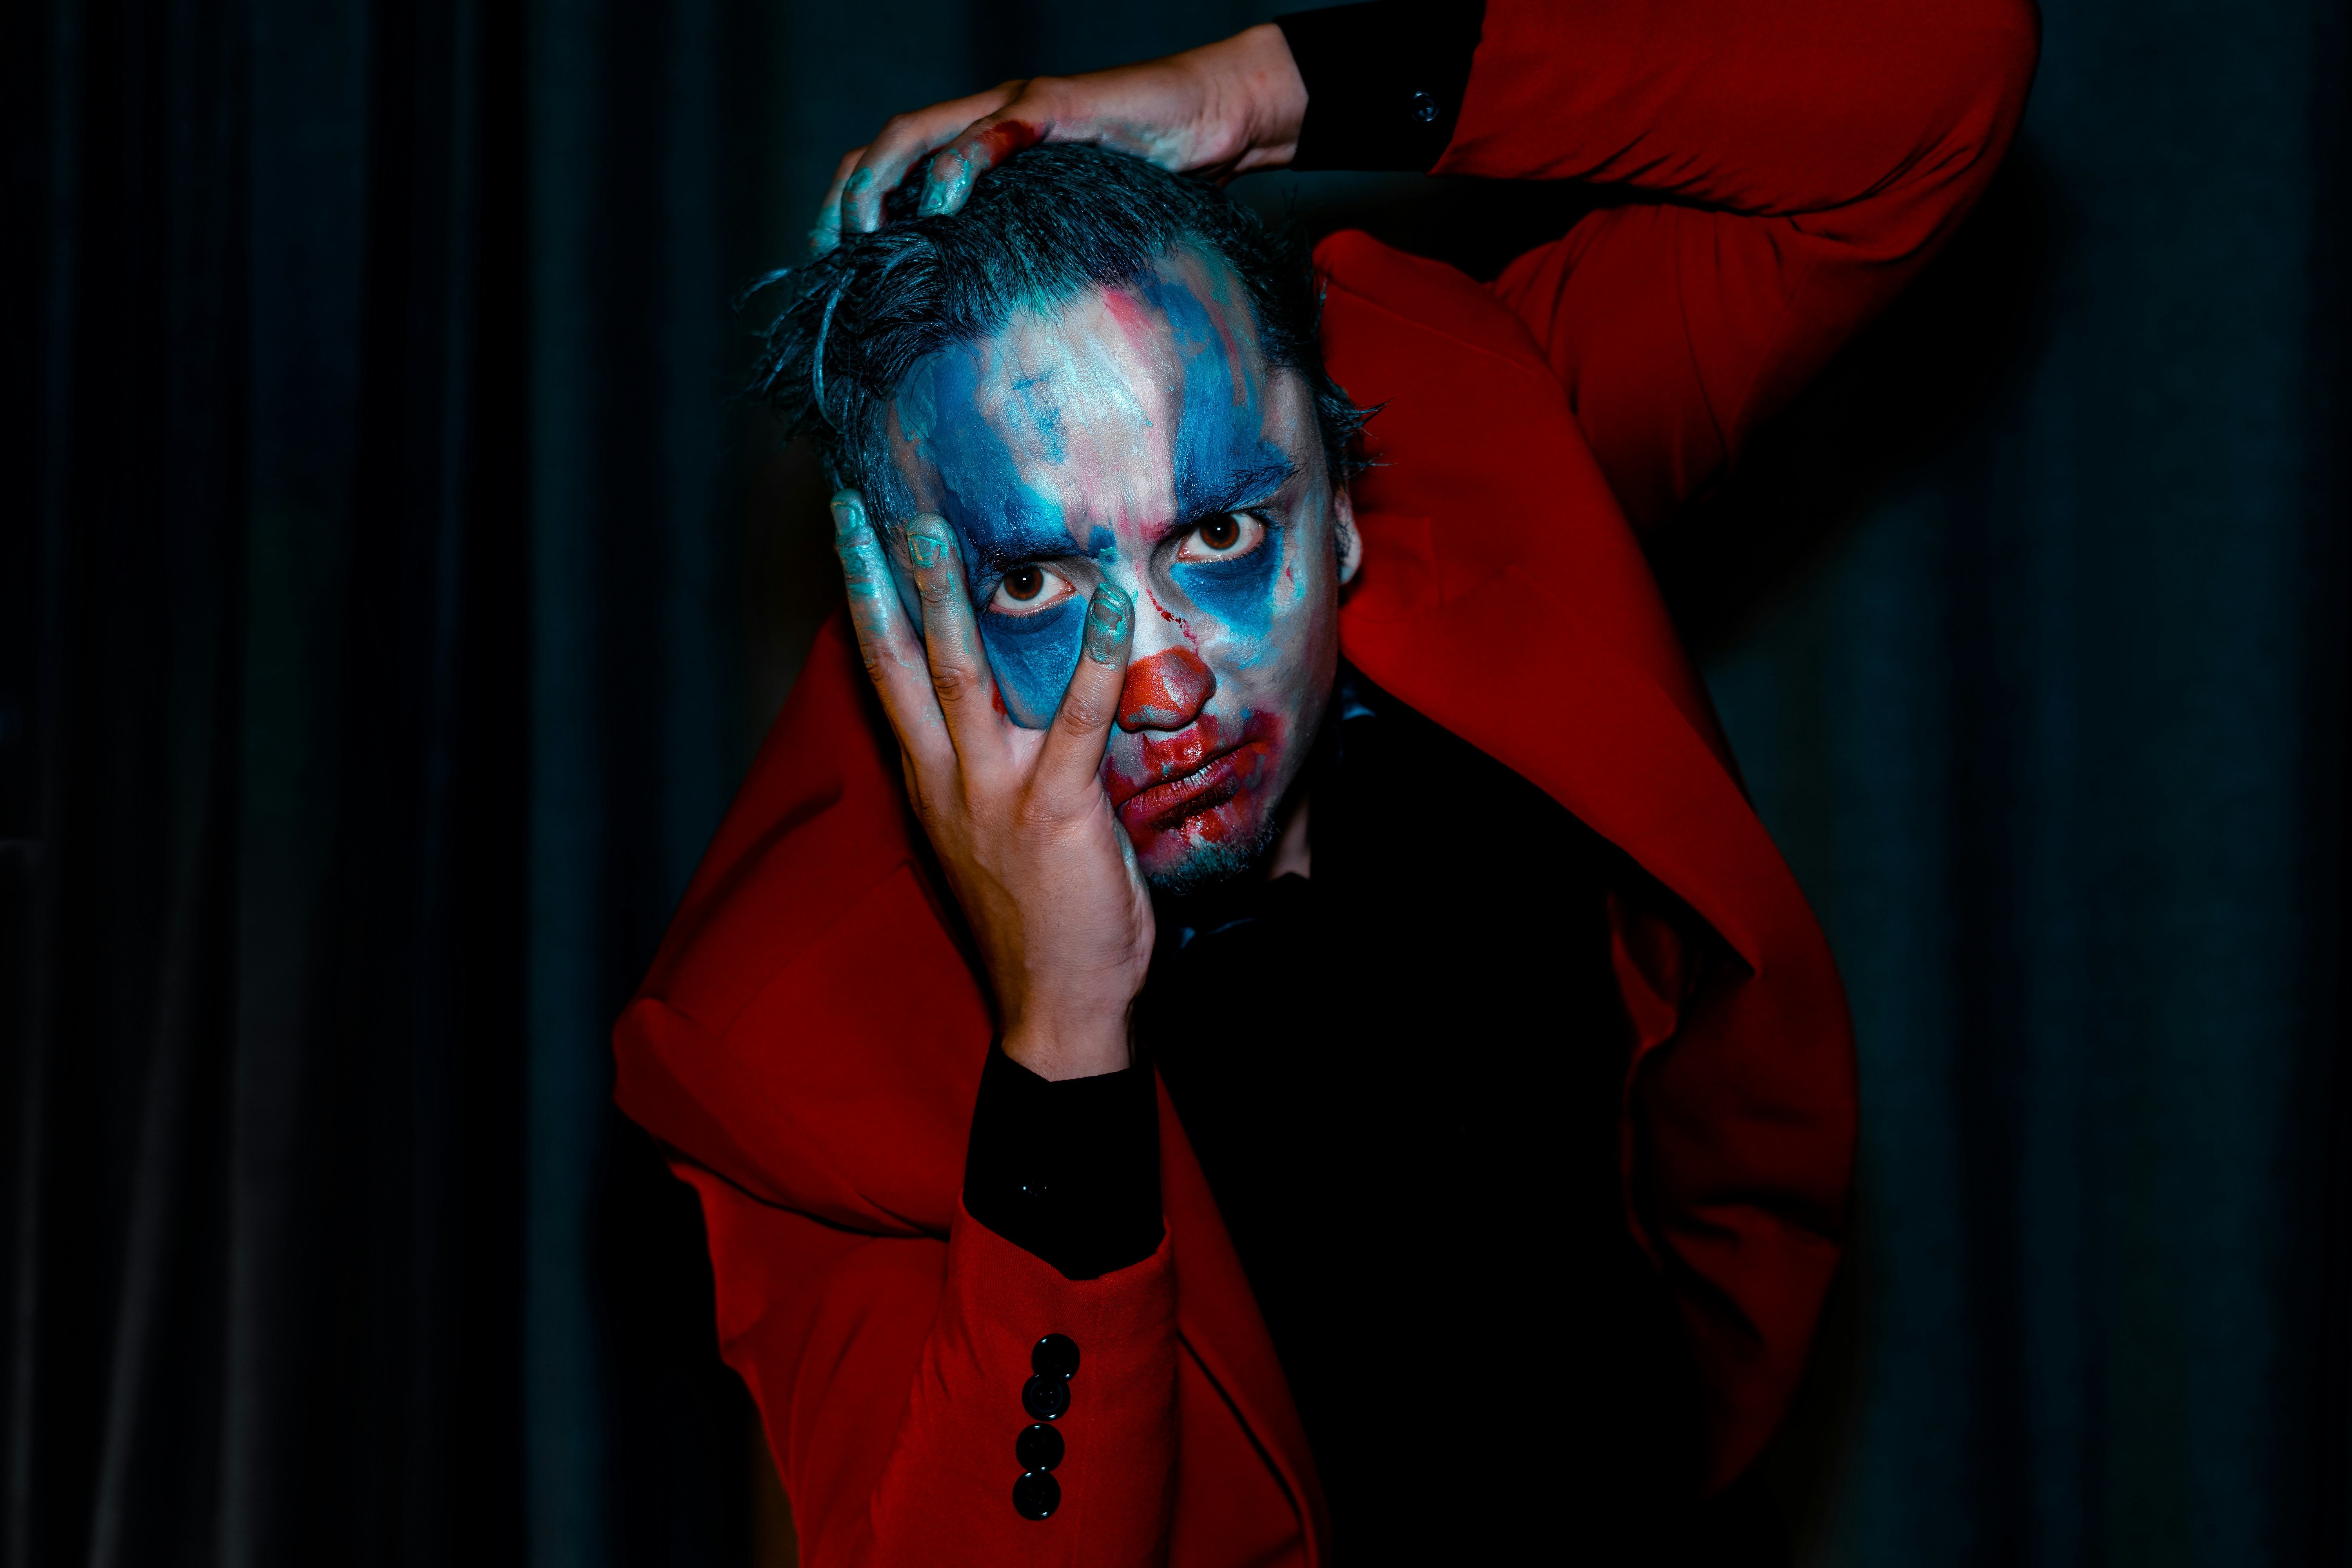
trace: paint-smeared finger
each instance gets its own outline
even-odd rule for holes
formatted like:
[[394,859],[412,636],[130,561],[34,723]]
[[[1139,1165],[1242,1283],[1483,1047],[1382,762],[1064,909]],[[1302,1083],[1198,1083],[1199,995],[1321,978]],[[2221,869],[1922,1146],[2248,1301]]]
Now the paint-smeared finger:
[[1069,799],[1099,787],[1099,772],[1112,723],[1117,714],[1132,643],[1134,622],[1132,595],[1108,581],[1097,586],[1087,609],[1076,667],[1041,752],[1037,768],[1040,781]]
[[935,697],[926,655],[911,619],[900,599],[883,542],[869,521],[860,494],[845,489],[832,500],[836,548],[845,576],[850,617],[864,663],[880,695],[886,712],[912,763],[926,769],[952,762],[951,746]]
[[950,738],[968,768],[1001,749],[1003,722],[992,699],[992,679],[981,642],[961,557],[951,530],[940,517],[925,513],[909,521],[906,530],[907,558],[916,585],[931,685]]
[[1016,111],[1011,108],[971,123],[940,153],[926,174],[919,210],[923,216],[951,214],[961,209],[978,177],[1016,153],[1044,139],[1048,129],[1027,118],[1014,118]]
[[1013,83],[918,111],[892,117],[866,150],[845,186],[842,211],[844,231],[869,233],[881,226],[884,200],[919,159],[952,140],[965,126],[1004,107],[1020,84]]
[[867,150],[861,147],[845,153],[838,165],[808,237],[811,254],[820,256],[831,250],[838,244],[842,225],[842,198],[845,188]]

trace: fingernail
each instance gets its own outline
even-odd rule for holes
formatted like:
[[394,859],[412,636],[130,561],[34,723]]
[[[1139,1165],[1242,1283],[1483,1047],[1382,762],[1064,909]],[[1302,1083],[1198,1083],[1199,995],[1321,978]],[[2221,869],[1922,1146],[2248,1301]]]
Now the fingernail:
[[960,157],[952,162],[943,155],[932,167],[928,175],[919,211],[920,216],[939,216],[948,210],[953,197],[956,176],[963,165]]
[[865,519],[859,498],[853,492],[845,491],[837,494],[831,500],[830,506],[837,537],[845,539],[853,537],[864,528]]
[[854,208],[853,200],[874,183],[876,176],[871,169],[862,169],[854,174],[844,189],[841,205],[844,229],[861,233],[871,232],[873,226]]
[[1115,663],[1131,617],[1132,596],[1113,584],[1104,583],[1097,587],[1090,605],[1083,646],[1087,656],[1102,665]]
[[926,528],[922,529],[910,525],[906,533],[907,548],[910,565],[917,570],[926,570],[938,566],[945,558],[948,547],[946,539]]

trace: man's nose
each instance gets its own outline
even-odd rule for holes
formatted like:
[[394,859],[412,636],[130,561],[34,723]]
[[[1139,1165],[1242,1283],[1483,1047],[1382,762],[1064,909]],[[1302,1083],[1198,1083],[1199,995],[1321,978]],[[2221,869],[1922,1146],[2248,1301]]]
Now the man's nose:
[[1178,645],[1131,663],[1123,686],[1118,721],[1121,728],[1130,732],[1144,730],[1175,731],[1193,722],[1217,687],[1213,671],[1189,648]]

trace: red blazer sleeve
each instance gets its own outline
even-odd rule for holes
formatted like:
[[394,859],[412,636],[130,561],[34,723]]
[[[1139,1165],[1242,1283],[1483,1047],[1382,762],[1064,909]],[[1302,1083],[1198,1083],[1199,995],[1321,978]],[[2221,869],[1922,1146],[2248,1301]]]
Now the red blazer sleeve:
[[[877,1237],[835,1229],[798,1212],[761,1203],[705,1169],[682,1162],[674,1168],[700,1192],[714,1258],[722,1351],[753,1394],[793,1505],[803,1563],[820,1565],[940,1563],[1139,1568],[1165,1561],[1177,1436],[1173,1266],[1167,1239],[1150,1259],[1096,1280],[1073,1282],[959,1211],[948,1238]],[[1067,1412],[1055,1422],[1066,1449],[1054,1474],[1063,1495],[1050,1519],[1024,1519],[1013,1506],[1015,1436],[1032,1420],[1020,1401],[1037,1338],[1064,1332],[1081,1347]]]
[[1738,454],[1743,442],[1912,278],[1968,213],[2016,132],[2037,54],[2038,16],[2028,0],[1491,0],[1454,136],[1433,172],[1498,178],[1576,180],[1628,187],[1650,197],[1591,212],[1565,237],[1517,258],[1493,286],[1538,338],[1610,483],[1637,529],[1658,521]]
[[[1176,1291],[1172,1247],[1094,1281],[1073,1281],[970,1217],[960,1200],[965,1145],[991,1032],[984,1000],[915,865],[895,755],[873,741],[865,679],[841,616],[822,631],[801,679],[688,892],[646,984],[615,1026],[617,1101],[671,1151],[674,1169],[698,1190],[709,1230],[723,1355],[750,1384],[778,1459],[811,1568],[913,1563],[1137,1568],[1165,1561],[1178,1437]],[[1022,1517],[1012,1500],[1033,1346],[1048,1332],[1077,1342],[1055,1512],[1043,1521]]]

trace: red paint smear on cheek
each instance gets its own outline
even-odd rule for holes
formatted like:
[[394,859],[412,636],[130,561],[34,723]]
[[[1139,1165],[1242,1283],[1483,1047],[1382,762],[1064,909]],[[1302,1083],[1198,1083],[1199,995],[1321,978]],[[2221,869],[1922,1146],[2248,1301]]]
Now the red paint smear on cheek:
[[1155,593],[1147,588],[1147,595],[1154,607],[1164,620],[1175,625],[1183,632],[1188,641],[1197,646],[1198,638],[1192,631],[1184,618],[1168,610],[1158,600]]

